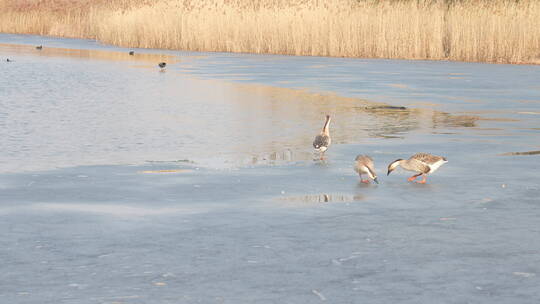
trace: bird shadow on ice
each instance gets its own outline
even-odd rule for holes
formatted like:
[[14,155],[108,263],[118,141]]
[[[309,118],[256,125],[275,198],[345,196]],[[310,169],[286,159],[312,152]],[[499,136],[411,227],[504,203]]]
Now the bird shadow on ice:
[[357,188],[362,189],[376,188],[379,186],[375,183],[370,181],[369,183],[364,183],[359,180],[358,180],[356,184]]

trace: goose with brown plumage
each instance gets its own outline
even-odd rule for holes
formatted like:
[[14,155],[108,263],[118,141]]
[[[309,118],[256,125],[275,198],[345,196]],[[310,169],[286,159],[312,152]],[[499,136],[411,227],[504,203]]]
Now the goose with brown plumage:
[[358,173],[362,183],[369,183],[369,179],[364,180],[362,177],[362,174],[365,174],[370,178],[376,183],[378,184],[378,181],[377,176],[375,172],[373,160],[372,158],[366,155],[358,155],[355,160],[354,170]]
[[416,153],[407,160],[399,159],[395,160],[388,166],[388,170],[387,175],[388,175],[399,166],[408,171],[412,171],[418,173],[408,178],[408,181],[415,181],[417,177],[422,176],[422,180],[415,182],[425,184],[427,174],[433,173],[441,166],[447,162],[447,160],[445,157],[433,155],[428,153]]
[[330,121],[331,120],[330,115],[326,115],[326,120],[321,132],[315,138],[313,142],[313,147],[314,147],[316,151],[320,153],[320,159],[322,160],[324,156],[324,154],[330,145],[331,143],[331,139],[329,131],[329,127]]

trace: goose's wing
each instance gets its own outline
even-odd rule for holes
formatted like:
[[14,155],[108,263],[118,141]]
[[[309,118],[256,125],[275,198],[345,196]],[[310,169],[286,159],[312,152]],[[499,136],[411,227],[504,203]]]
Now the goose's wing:
[[370,157],[370,161],[367,163],[366,164],[367,169],[370,171],[372,178],[376,178],[377,176],[375,172],[373,161],[372,161]]
[[330,137],[326,135],[321,134],[316,136],[314,141],[313,142],[313,146],[315,149],[319,149],[321,147],[328,147],[328,146],[330,142]]
[[430,172],[431,168],[430,167],[430,161],[432,161],[432,159],[430,159],[434,156],[426,153],[418,153],[410,157],[408,161],[407,161],[410,167],[416,171],[419,172],[426,174]]
[[428,153],[416,153],[409,159],[412,159],[423,163],[427,165],[431,165],[437,162],[445,159],[444,157],[432,155]]
[[416,171],[422,173],[426,174],[430,172],[431,170],[430,166],[427,164],[421,161],[414,159],[412,160],[410,160],[409,163],[410,167]]

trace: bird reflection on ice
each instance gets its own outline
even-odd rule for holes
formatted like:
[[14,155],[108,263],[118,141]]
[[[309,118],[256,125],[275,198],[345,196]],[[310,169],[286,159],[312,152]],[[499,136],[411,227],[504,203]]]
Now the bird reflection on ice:
[[280,201],[292,202],[303,203],[346,203],[360,201],[365,198],[361,195],[337,194],[328,194],[322,193],[324,194],[316,194],[295,196],[283,197],[279,198]]

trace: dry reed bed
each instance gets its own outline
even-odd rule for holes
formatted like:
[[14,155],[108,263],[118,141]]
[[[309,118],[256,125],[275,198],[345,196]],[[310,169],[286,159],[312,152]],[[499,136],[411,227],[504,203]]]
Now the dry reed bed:
[[162,0],[154,2],[139,0],[90,1],[86,0],[0,0],[0,32],[23,33],[70,37],[93,38],[104,42],[127,47],[160,48],[189,50],[285,54],[323,56],[449,60],[512,63],[540,63],[540,0],[409,0],[402,1],[348,0],[182,0]]

